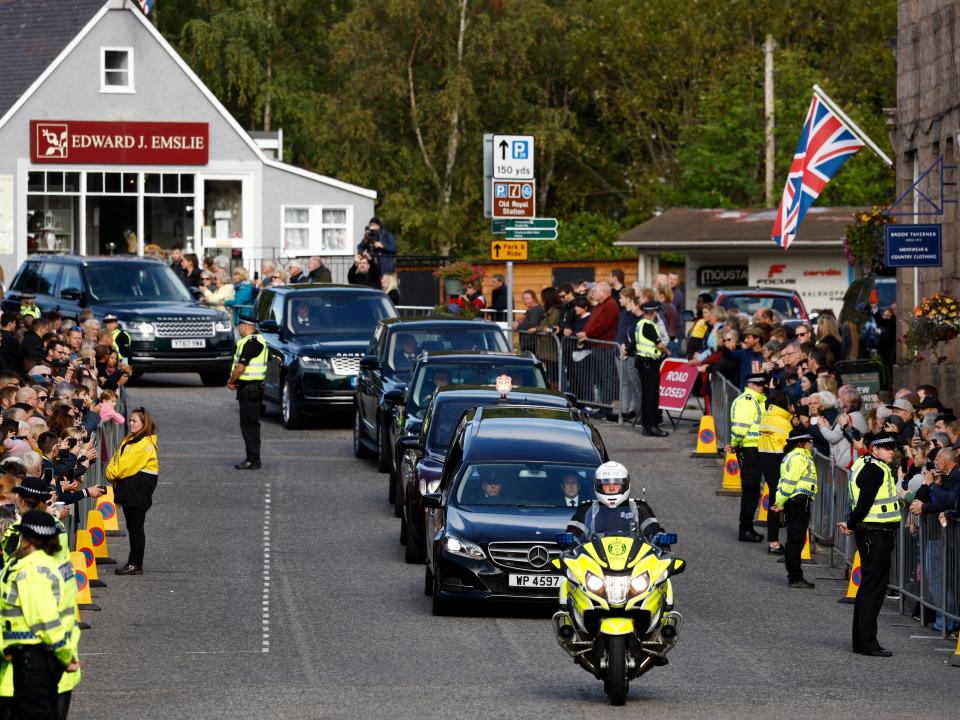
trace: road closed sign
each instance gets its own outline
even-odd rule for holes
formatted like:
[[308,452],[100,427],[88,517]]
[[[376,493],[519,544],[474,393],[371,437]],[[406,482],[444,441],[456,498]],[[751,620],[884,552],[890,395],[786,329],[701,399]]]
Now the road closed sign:
[[665,359],[662,364],[660,371],[659,408],[663,410],[682,412],[690,395],[698,373],[696,366],[688,365],[685,360],[677,359]]
[[535,218],[535,181],[514,181],[492,180],[492,219]]

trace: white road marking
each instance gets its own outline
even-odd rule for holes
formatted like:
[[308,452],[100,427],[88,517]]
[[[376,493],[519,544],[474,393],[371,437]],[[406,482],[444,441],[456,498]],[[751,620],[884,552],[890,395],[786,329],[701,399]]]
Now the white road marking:
[[262,619],[262,642],[261,653],[268,653],[270,641],[270,593],[271,587],[270,564],[270,544],[271,517],[270,513],[271,505],[271,486],[269,482],[265,484],[264,499],[263,540],[263,583],[261,613]]

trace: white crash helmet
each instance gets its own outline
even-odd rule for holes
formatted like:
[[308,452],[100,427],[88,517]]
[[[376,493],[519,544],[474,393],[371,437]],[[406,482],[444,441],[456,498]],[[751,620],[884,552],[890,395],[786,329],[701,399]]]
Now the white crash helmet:
[[[630,480],[629,473],[625,466],[615,461],[608,461],[597,468],[595,475],[595,492],[598,502],[610,508],[614,508],[620,505],[628,499],[630,492]],[[619,491],[612,494],[605,493],[603,488],[604,484],[619,484]]]

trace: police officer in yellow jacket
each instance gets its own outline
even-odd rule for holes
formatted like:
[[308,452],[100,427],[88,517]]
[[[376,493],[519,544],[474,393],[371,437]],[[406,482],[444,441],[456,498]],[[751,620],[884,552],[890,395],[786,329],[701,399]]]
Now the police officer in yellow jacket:
[[261,465],[260,448],[260,410],[267,365],[267,345],[262,335],[258,332],[255,319],[245,315],[240,317],[238,331],[241,337],[236,347],[231,375],[227,385],[229,389],[236,390],[240,414],[240,426],[246,449],[246,457],[244,461],[236,465],[235,469],[246,470],[260,469]]
[[861,561],[861,581],[854,603],[852,646],[855,653],[871,656],[889,657],[893,654],[881,647],[877,639],[877,618],[882,607],[888,582],[896,534],[901,521],[901,513],[893,471],[890,464],[893,460],[897,445],[896,435],[881,432],[870,440],[870,454],[857,459],[852,466],[848,487],[851,510],[846,521],[837,524],[839,529],[844,535],[854,534]]
[[760,542],[765,538],[753,529],[753,520],[760,497],[762,472],[758,449],[761,422],[766,406],[765,389],[768,383],[768,377],[762,373],[754,373],[746,378],[746,389],[732,402],[730,414],[730,443],[725,447],[726,452],[736,452],[739,464],[742,489],[740,509],[738,539],[742,542]]
[[104,316],[104,328],[111,333],[113,344],[113,348],[117,351],[119,363],[124,364],[129,362],[131,338],[128,333],[119,326],[119,319],[115,314],[109,313]]
[[641,410],[640,421],[645,436],[663,437],[669,434],[660,428],[659,392],[660,370],[662,359],[667,354],[667,345],[660,335],[656,319],[657,313],[660,308],[660,303],[652,300],[641,304],[642,317],[637,323],[635,331],[636,353],[636,364],[641,386]]
[[[780,390],[771,390],[767,395],[767,404],[760,426],[760,435],[758,443],[758,455],[762,470],[763,480],[767,485],[771,507],[773,505],[779,482],[785,446],[792,428],[791,421],[792,417],[789,400],[786,394]],[[767,528],[768,554],[784,554],[784,546],[779,543],[779,532],[782,520],[781,513],[770,507],[767,517]]]
[[807,429],[797,428],[790,433],[787,443],[789,449],[781,464],[781,472],[777,487],[774,508],[783,511],[787,535],[784,554],[789,587],[797,589],[812,589],[816,586],[803,577],[801,556],[810,522],[810,504],[817,493],[817,473],[812,454],[813,438]]
[[[77,656],[79,637],[75,614],[76,586],[71,565],[60,561],[61,548],[57,523],[49,513],[41,510],[31,510],[23,515],[19,524],[21,537],[16,556],[6,565],[0,578],[0,615],[3,625],[3,665],[0,682],[1,694],[9,697],[12,685],[11,715],[15,718],[64,718],[69,705],[69,692],[79,679],[80,665]],[[69,689],[61,694],[60,687],[65,674],[76,675],[77,681],[70,678]]]
[[22,292],[20,299],[20,307],[19,311],[22,316],[29,316],[35,318],[39,318],[41,314],[39,307],[35,303],[35,295],[31,292]]

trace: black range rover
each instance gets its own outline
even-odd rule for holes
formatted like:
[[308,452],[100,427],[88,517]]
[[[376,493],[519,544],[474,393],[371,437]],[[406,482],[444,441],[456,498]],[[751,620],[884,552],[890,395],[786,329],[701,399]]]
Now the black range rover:
[[267,402],[279,405],[284,426],[291,429],[301,425],[304,414],[339,405],[345,407],[352,407],[360,361],[380,320],[398,316],[394,307],[385,292],[357,285],[299,284],[291,286],[272,287],[262,290],[257,299],[256,314],[260,330],[268,344],[268,362],[264,393]]
[[22,292],[34,292],[40,311],[58,310],[66,319],[75,320],[83,309],[90,308],[101,322],[106,313],[114,313],[131,338],[131,363],[136,373],[151,372],[199,372],[204,385],[224,385],[228,377],[235,345],[230,317],[225,313],[199,304],[168,266],[158,260],[124,256],[95,257],[34,255],[22,265],[3,300],[3,311],[18,311]]

